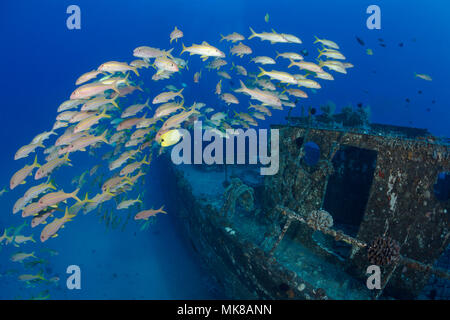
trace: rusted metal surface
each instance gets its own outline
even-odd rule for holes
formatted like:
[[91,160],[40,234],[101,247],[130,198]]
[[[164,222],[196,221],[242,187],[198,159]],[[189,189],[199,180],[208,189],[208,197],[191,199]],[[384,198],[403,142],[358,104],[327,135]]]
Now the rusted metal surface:
[[[295,212],[306,213],[323,207],[328,180],[334,169],[332,160],[337,151],[345,147],[354,147],[376,152],[376,164],[368,199],[356,238],[363,243],[368,243],[378,236],[387,235],[401,243],[401,255],[407,259],[411,259],[417,262],[416,266],[432,265],[447,247],[450,241],[449,236],[449,201],[441,202],[435,197],[433,188],[439,173],[450,171],[450,149],[446,142],[427,135],[425,130],[404,129],[399,127],[376,125],[371,128],[353,130],[330,128],[326,125],[312,125],[299,120],[296,126],[272,126],[280,130],[280,170],[278,175],[267,178],[265,183],[268,207],[284,206]],[[411,267],[407,264],[399,268],[393,265],[382,269],[384,275],[390,275],[386,290],[389,294],[402,298],[415,297],[426,283],[430,273],[428,268]],[[356,269],[355,276],[363,277],[368,264],[366,250],[357,250],[347,262]],[[310,141],[316,143],[320,150],[320,161],[314,166],[310,166],[305,163],[304,144]],[[304,227],[300,227],[296,237],[302,243],[313,247],[314,243],[310,239],[311,233]]]
[[[236,229],[231,219],[234,215],[220,215],[220,209],[230,200],[235,205],[237,198],[224,194],[216,207],[196,199],[181,170],[171,169],[178,187],[171,197],[179,199],[181,204],[177,213],[195,248],[212,272],[222,279],[224,290],[230,298],[253,298],[274,299],[283,298],[306,299],[327,299],[327,288],[316,287],[276,260],[274,256],[280,257],[280,247],[294,246],[298,243],[312,252],[364,284],[367,278],[366,270],[369,265],[368,249],[375,238],[386,237],[394,240],[400,247],[398,258],[382,267],[382,290],[373,292],[373,298],[415,298],[432,275],[446,279],[450,277],[448,271],[434,266],[435,262],[449,245],[450,241],[449,215],[450,201],[438,201],[433,190],[439,172],[450,172],[450,156],[449,141],[433,137],[425,130],[390,126],[365,124],[359,128],[302,118],[287,126],[272,126],[280,130],[280,159],[278,175],[266,177],[260,191],[255,193],[255,203],[267,229],[263,231],[265,240],[262,244],[250,241]],[[311,212],[324,211],[324,204],[334,201],[343,206],[356,197],[330,198],[328,193],[335,187],[333,177],[346,174],[349,166],[356,167],[355,174],[362,174],[369,183],[364,186],[367,190],[360,216],[356,217],[352,211],[335,212],[325,209],[337,223],[332,227],[318,228],[308,222]],[[307,162],[305,145],[311,141],[318,145],[320,155],[318,162],[312,165]],[[363,150],[357,156],[367,156],[367,163],[355,163],[355,158],[341,164],[338,155],[342,158],[342,151]],[[335,251],[335,243],[343,243],[348,251],[344,254]],[[317,242],[317,232],[326,235],[325,242]],[[344,222],[357,221],[347,229]]]
[[194,248],[198,253],[211,273],[215,275],[227,297],[231,299],[294,299],[317,300],[329,299],[323,289],[315,287],[278,263],[256,245],[247,240],[238,232],[231,234],[226,231],[226,227],[233,227],[227,218],[222,216],[219,209],[205,204],[193,196],[190,184],[183,176],[183,172],[171,166],[167,173],[167,181],[174,180],[179,188],[168,188],[169,197],[179,199],[176,214],[182,222],[182,226],[190,239]]

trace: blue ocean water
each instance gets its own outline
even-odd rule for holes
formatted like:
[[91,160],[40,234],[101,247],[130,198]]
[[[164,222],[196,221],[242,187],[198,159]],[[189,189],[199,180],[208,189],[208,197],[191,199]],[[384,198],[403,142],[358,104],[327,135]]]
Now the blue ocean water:
[[[2,148],[0,156],[0,190],[7,187],[12,174],[26,164],[28,160],[13,161],[14,155],[18,148],[28,143],[37,134],[52,128],[58,105],[67,99],[75,87],[75,80],[82,74],[109,60],[131,61],[133,48],[145,45],[166,49],[170,48],[169,35],[175,26],[184,31],[184,38],[173,45],[178,56],[182,42],[187,45],[207,41],[228,54],[228,44],[219,41],[220,36],[235,32],[250,36],[249,26],[258,32],[274,29],[279,32],[296,34],[304,41],[300,47],[315,57],[317,48],[313,43],[315,35],[336,41],[347,58],[355,66],[345,75],[339,74],[301,104],[315,107],[333,100],[339,110],[349,104],[370,105],[372,122],[426,128],[434,135],[450,137],[450,117],[448,84],[450,47],[446,39],[450,39],[450,26],[447,21],[450,4],[443,1],[348,1],[245,1],[241,0],[215,1],[133,1],[99,0],[45,1],[1,1],[0,6],[0,35],[2,40],[0,89],[0,133]],[[190,246],[177,230],[177,220],[171,214],[161,217],[145,232],[139,231],[139,225],[130,220],[125,230],[107,228],[96,215],[87,215],[70,223],[57,238],[44,245],[58,252],[57,256],[45,256],[49,261],[46,272],[61,278],[59,286],[27,288],[13,276],[5,275],[8,270],[21,268],[8,260],[16,248],[1,248],[0,257],[0,299],[29,298],[48,288],[53,299],[136,299],[215,298],[221,295],[212,289],[214,285]],[[189,60],[189,69],[177,78],[176,83],[186,83],[185,99],[216,105],[223,110],[226,106],[218,103],[211,84],[218,81],[217,75],[203,71],[200,85],[193,85],[192,77],[204,64],[199,57],[183,58]],[[146,199],[155,209],[166,203],[165,190],[160,190],[158,181],[164,178],[161,162],[155,161],[145,179]],[[23,221],[19,215],[13,216],[11,207],[24,190],[19,188],[0,196],[0,231],[9,226],[19,226]],[[61,168],[57,175],[66,192],[76,189],[68,181],[96,163],[75,154],[73,161],[77,166]],[[65,268],[71,264],[80,265],[83,276],[82,290],[66,290],[65,285]],[[366,8],[373,3],[381,7],[381,30],[369,30],[366,26]],[[81,8],[81,30],[68,30],[66,26],[66,8],[73,3]],[[272,46],[255,40],[245,40],[258,55],[274,55]],[[284,123],[288,110],[277,112],[259,125],[266,127],[272,123]],[[236,61],[255,72],[257,68],[246,60],[234,57],[230,61]],[[152,98],[169,82],[148,88]],[[434,79],[430,82],[414,77],[414,72],[429,74]],[[277,50],[288,50],[288,45],[278,44]],[[30,244],[31,251],[45,246]],[[299,108],[292,110],[291,115],[299,115]],[[364,46],[357,42],[355,36],[364,40]],[[268,24],[263,20],[267,12],[270,17]],[[33,230],[34,237],[38,241],[38,230]],[[372,49],[374,55],[368,55],[365,49]],[[237,81],[230,86],[238,87]]]

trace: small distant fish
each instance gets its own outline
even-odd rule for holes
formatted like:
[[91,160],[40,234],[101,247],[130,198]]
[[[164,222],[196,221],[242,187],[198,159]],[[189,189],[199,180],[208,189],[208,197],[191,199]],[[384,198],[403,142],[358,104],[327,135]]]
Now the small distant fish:
[[167,214],[167,212],[163,210],[164,208],[164,206],[162,206],[162,207],[156,210],[152,209],[139,212],[134,218],[136,220],[148,220],[149,217],[152,217],[159,213]]
[[222,79],[220,80],[219,81],[216,86],[215,94],[220,95],[222,92]]
[[245,55],[252,54],[252,49],[241,42],[237,45],[232,47],[230,50],[231,54],[239,56],[241,58]]
[[31,257],[36,258],[36,255],[35,257],[34,252],[30,253],[26,253],[20,252],[11,256],[10,260],[14,262],[21,262],[25,260],[26,259]]
[[269,15],[267,12],[264,18],[266,23],[270,22],[269,21]]
[[382,43],[380,43],[381,48],[382,47],[386,47],[386,44]]
[[250,39],[256,37],[260,38],[262,41],[266,40],[270,42],[271,44],[278,43],[285,43],[290,42],[284,36],[276,32],[272,28],[272,33],[264,32],[260,33],[256,33],[250,26],[251,35],[247,38]]
[[373,50],[371,49],[367,49],[366,51],[367,55],[373,55]]
[[177,39],[182,38],[184,35],[182,31],[178,29],[177,28],[175,25],[175,29],[171,32],[170,37],[170,42],[171,44],[174,39],[175,41],[176,43],[177,41]]
[[276,64],[275,60],[272,59],[272,58],[265,56],[258,56],[250,60],[252,61],[252,62],[261,64],[265,65],[266,64]]
[[42,280],[46,280],[43,276],[43,271],[40,271],[39,274],[35,275],[29,274],[23,274],[18,277],[19,280],[22,281],[31,281]]
[[220,96],[220,97],[227,105],[234,104],[239,104],[239,100],[233,95],[229,93],[225,93]]
[[6,188],[2,188],[4,189],[0,190],[0,197],[8,191]]
[[359,44],[363,46],[365,45],[365,42],[360,38],[356,36],[356,39]]
[[142,203],[141,199],[140,201],[140,196],[137,197],[139,198],[132,200],[125,200],[118,204],[116,210],[126,209],[132,206],[137,203]]
[[220,42],[224,40],[229,41],[233,42],[232,43],[244,40],[245,38],[245,37],[238,33],[234,32],[226,36],[221,35],[221,39]]
[[404,43],[402,41],[400,44],[399,42],[399,47],[403,47],[404,45]]
[[334,42],[326,39],[319,39],[316,35],[315,37],[316,41],[315,39],[314,43],[321,43],[323,46],[338,50],[340,49],[338,45]]
[[427,81],[432,81],[432,79],[430,75],[426,74],[422,74],[414,73],[414,74],[416,78],[420,78]]
[[194,83],[199,83],[200,78],[201,76],[201,72],[196,72],[194,75],[193,79]]

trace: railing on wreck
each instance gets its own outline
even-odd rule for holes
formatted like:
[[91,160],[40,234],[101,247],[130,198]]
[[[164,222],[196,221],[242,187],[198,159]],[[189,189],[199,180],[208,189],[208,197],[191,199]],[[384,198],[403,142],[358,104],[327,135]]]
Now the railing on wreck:
[[[275,209],[288,218],[277,238],[270,251],[269,254],[272,258],[275,251],[282,240],[293,221],[297,221],[316,231],[318,231],[331,236],[337,241],[345,242],[353,247],[353,253],[360,249],[368,247],[368,244],[360,240],[346,234],[341,231],[326,226],[316,227],[313,226],[301,215],[284,206],[277,205]],[[387,276],[375,298],[376,299],[380,297],[398,266],[404,265],[421,272],[430,273],[438,277],[450,280],[450,273],[442,268],[434,267],[431,265],[422,263],[422,262],[409,258],[399,254],[392,269]]]

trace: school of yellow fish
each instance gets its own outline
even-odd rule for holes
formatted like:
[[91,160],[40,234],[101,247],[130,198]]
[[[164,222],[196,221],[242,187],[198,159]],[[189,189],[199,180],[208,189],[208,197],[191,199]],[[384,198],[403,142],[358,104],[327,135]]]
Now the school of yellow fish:
[[[273,31],[257,33],[251,28],[248,38],[236,32],[219,38],[222,47],[229,43],[228,49],[223,51],[205,41],[187,46],[181,40],[185,34],[176,26],[169,38],[170,44],[175,44],[181,48],[162,49],[145,46],[136,47],[133,52],[134,60],[129,62],[109,61],[82,75],[74,83],[78,86],[70,95],[69,99],[58,106],[56,119],[51,130],[39,134],[16,152],[14,159],[29,162],[14,174],[10,181],[10,190],[20,188],[23,195],[16,202],[12,210],[13,214],[21,213],[28,226],[40,229],[40,241],[45,242],[57,236],[65,225],[77,217],[81,211],[86,214],[99,208],[102,203],[117,199],[116,210],[124,210],[142,202],[142,198],[130,199],[125,195],[137,185],[151,165],[153,153],[161,154],[167,148],[177,143],[182,138],[178,128],[192,128],[194,121],[201,119],[205,129],[211,129],[227,139],[226,129],[248,128],[271,116],[273,111],[297,106],[292,100],[308,99],[308,89],[321,89],[319,80],[334,81],[333,72],[344,74],[354,65],[347,62],[338,45],[330,40],[316,38],[314,43],[321,46],[316,60],[308,61],[299,53],[302,40],[295,35]],[[155,68],[151,81],[169,81],[176,73],[188,71],[188,63],[184,58],[186,53],[198,56],[204,63],[204,69],[194,72],[193,83],[200,83],[205,72],[216,73],[220,79],[210,90],[217,95],[218,103],[226,104],[226,111],[215,112],[215,108],[196,101],[188,106],[183,96],[183,88],[178,89],[172,84],[166,85],[166,91],[147,94],[139,84],[143,69]],[[70,159],[75,152],[85,152],[96,156],[104,146],[111,149],[101,157],[104,162],[90,168],[81,176],[74,179],[74,190],[60,190],[54,182],[54,173],[63,166],[77,166]],[[109,172],[109,176],[99,176],[101,186],[93,197],[80,196],[87,175],[94,176],[102,165]],[[293,49],[283,52],[273,51],[273,56],[259,56],[252,48],[252,41],[267,41],[272,45],[279,43],[289,44]],[[30,241],[34,242],[33,237],[18,234],[16,229],[8,228],[0,236],[0,245],[12,243],[17,246]],[[134,220],[147,220],[161,213],[167,214],[162,205],[158,210],[152,208],[135,213]],[[123,100],[136,91],[145,103],[127,105]],[[34,252],[19,252],[11,257],[12,261],[21,262],[34,256]],[[20,276],[19,280],[28,282],[43,280],[42,274]],[[249,68],[253,68],[256,72],[250,72],[242,65],[226,59],[233,56],[246,61]],[[230,79],[238,79],[240,86],[234,89],[228,84]],[[249,104],[245,111],[237,112],[235,105]]]

